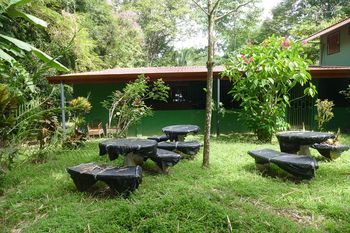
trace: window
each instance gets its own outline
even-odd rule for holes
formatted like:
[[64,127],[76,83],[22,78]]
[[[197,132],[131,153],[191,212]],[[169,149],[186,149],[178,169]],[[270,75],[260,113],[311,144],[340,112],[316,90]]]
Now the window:
[[327,37],[327,49],[328,55],[329,55],[340,52],[340,32],[336,32],[331,34]]
[[153,101],[149,100],[148,104],[152,106],[153,109],[158,110],[174,110],[197,109],[205,109],[205,91],[203,90],[206,86],[206,81],[180,81],[176,82],[167,82],[170,88],[168,102],[157,101]]
[[180,86],[173,86],[173,87],[170,91],[170,102],[175,103],[184,103],[189,102],[189,98],[188,93],[189,86],[182,85]]

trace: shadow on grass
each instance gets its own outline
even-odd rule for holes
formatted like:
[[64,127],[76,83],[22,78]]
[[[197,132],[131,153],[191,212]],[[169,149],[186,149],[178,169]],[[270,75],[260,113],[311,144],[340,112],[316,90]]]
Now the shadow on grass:
[[274,178],[274,179],[278,178],[285,182],[291,182],[296,184],[308,182],[309,180],[302,179],[294,176],[284,171],[277,166],[273,164],[268,165],[267,169],[263,171],[261,171],[258,169],[257,169],[255,164],[248,164],[241,167],[248,172],[255,174],[259,174],[264,177],[269,178]]
[[69,185],[69,187],[66,187],[66,191],[69,193],[74,194],[79,194],[83,193],[87,198],[106,199],[124,198],[128,198],[130,195],[130,193],[124,194],[120,194],[113,191],[104,183],[102,182],[98,182],[92,186],[88,189],[82,192],[78,191],[76,187],[73,185],[74,186]]
[[232,133],[230,134],[222,134],[218,137],[212,138],[213,141],[221,143],[245,143],[260,144],[264,144],[258,140],[256,136],[252,133]]

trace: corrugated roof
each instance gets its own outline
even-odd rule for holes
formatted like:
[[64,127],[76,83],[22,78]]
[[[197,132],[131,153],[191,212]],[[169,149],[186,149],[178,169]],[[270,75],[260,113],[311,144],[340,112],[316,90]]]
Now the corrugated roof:
[[[62,76],[66,76],[87,75],[95,75],[112,74],[116,75],[123,74],[157,74],[178,73],[190,73],[207,72],[207,68],[204,66],[184,66],[182,67],[151,67],[129,68],[117,68],[109,69],[101,71],[96,71],[80,73],[73,74],[61,75]],[[225,69],[224,68],[223,66],[218,66],[214,67],[214,72],[221,72]]]
[[[106,83],[127,82],[136,79],[140,74],[144,74],[154,80],[155,79],[161,78],[165,81],[205,81],[207,77],[207,68],[203,66],[203,67],[198,66],[196,67],[157,67],[135,68],[118,68],[100,71],[71,74],[49,77],[47,78],[49,82],[53,84],[63,82],[68,84],[89,83]],[[309,70],[313,78],[350,78],[350,66],[310,66]],[[226,69],[222,66],[218,66],[214,68],[214,78],[220,77],[220,73]]]
[[339,22],[324,29],[320,31],[315,33],[309,37],[303,40],[304,42],[308,42],[313,40],[319,37],[335,30],[345,25],[350,23],[350,17]]
[[[131,68],[117,68],[100,71],[87,72],[81,73],[69,74],[49,77],[47,78],[50,83],[59,83],[62,81],[66,83],[98,83],[119,82],[123,82],[132,80],[137,78],[140,74],[144,74],[152,79],[162,78],[167,81],[185,81],[206,80],[207,70],[206,66],[188,66],[184,67],[153,67]],[[215,66],[214,69],[214,76],[218,77],[221,72],[225,69],[223,66]]]

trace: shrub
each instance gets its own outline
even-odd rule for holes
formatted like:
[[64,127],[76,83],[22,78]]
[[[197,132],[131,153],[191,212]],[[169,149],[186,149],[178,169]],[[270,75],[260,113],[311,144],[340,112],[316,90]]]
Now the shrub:
[[340,91],[340,94],[344,95],[346,99],[350,100],[350,84],[347,89],[342,91]]
[[169,89],[161,79],[159,79],[151,84],[150,80],[142,75],[133,82],[128,83],[125,88],[121,91],[117,90],[106,100],[102,102],[103,106],[109,110],[109,119],[108,126],[110,127],[113,125],[116,129],[116,137],[122,137],[126,136],[128,128],[132,125],[140,121],[143,117],[148,116],[152,113],[152,108],[146,105],[145,100],[155,100],[166,101],[168,97],[168,93]]
[[334,105],[333,101],[328,101],[330,100],[326,99],[322,101],[319,99],[317,99],[316,102],[315,106],[317,107],[317,112],[316,119],[318,123],[318,126],[319,130],[324,130],[324,127],[325,123],[329,122],[334,116],[333,112],[332,112]]
[[[277,130],[286,129],[288,126],[285,119],[286,109],[290,102],[290,98],[289,91],[298,84],[304,85],[311,80],[311,76],[307,70],[310,62],[303,54],[303,47],[301,43],[290,41],[287,37],[283,38],[272,36],[260,44],[256,45],[249,45],[240,50],[240,54],[230,56],[228,63],[226,65],[226,70],[223,75],[230,78],[232,82],[232,88],[230,92],[235,100],[240,101],[243,108],[240,114],[240,119],[244,120],[248,128],[254,131],[257,135],[259,140],[266,142],[271,140],[273,135]],[[316,91],[315,86],[310,83],[308,87],[303,91],[305,95],[315,96]]]

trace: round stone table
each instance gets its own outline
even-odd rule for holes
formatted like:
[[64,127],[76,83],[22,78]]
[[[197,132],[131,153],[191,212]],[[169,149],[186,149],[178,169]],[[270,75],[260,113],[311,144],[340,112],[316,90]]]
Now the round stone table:
[[196,133],[200,130],[199,126],[195,125],[172,125],[163,128],[162,131],[169,137],[170,141],[184,141],[185,137],[190,133]]
[[[114,140],[108,140],[99,144],[105,145],[110,161],[118,158],[118,155],[125,155],[124,166],[131,166],[142,165],[147,158],[151,158],[157,155],[157,142],[153,140],[143,139],[118,139]],[[101,146],[100,149],[101,152]]]
[[284,132],[280,132],[276,134],[276,136],[279,142],[281,152],[292,153],[290,154],[310,155],[310,153],[309,146],[310,146],[316,143],[320,143],[325,141],[328,139],[333,138],[336,136],[333,134],[324,132],[304,131],[286,131]]

